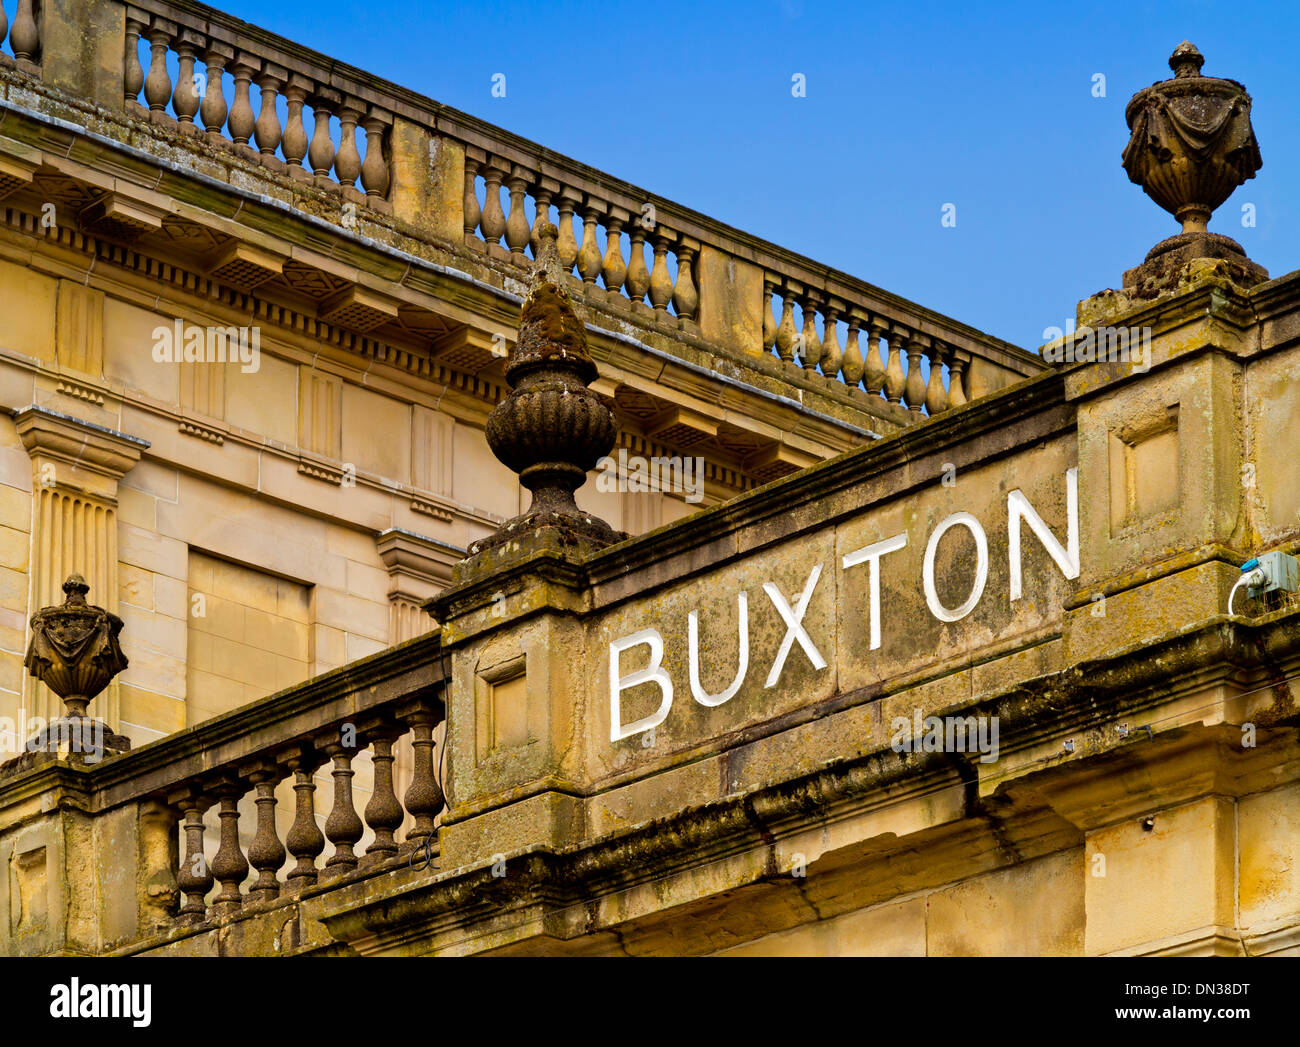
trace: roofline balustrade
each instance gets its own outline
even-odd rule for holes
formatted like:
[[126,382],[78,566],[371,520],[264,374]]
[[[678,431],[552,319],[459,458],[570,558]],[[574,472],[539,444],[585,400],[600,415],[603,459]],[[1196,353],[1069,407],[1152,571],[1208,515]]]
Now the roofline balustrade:
[[[429,166],[426,140],[451,147],[463,185],[441,188],[441,212],[422,231],[523,275],[536,251],[538,218],[555,216],[561,261],[587,301],[627,315],[630,320],[750,355],[775,354],[790,375],[847,386],[863,406],[904,426],[1045,369],[1040,357],[916,303],[725,224],[485,122],[197,2],[82,0],[85,21],[97,25],[122,14],[121,79],[106,88],[102,70],[79,69],[66,51],[75,39],[51,4],[38,5],[41,37],[51,37],[45,54],[16,23],[10,35],[26,48],[16,67],[61,89],[86,92],[99,103],[188,140],[197,159],[205,147],[340,198],[342,228],[354,228],[357,210],[392,216],[394,199],[417,166]],[[285,95],[287,119],[281,122],[276,100]],[[177,76],[167,68],[174,52]]]

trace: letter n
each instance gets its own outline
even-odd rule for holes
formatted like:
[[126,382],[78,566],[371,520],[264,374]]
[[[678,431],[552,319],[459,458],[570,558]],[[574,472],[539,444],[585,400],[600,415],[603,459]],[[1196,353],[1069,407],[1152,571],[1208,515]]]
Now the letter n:
[[1008,494],[1008,545],[1010,576],[1010,601],[1021,599],[1023,589],[1020,539],[1022,519],[1027,524],[1068,580],[1078,578],[1080,571],[1077,476],[1077,467],[1066,471],[1067,505],[1067,545],[1063,547],[1019,488]]

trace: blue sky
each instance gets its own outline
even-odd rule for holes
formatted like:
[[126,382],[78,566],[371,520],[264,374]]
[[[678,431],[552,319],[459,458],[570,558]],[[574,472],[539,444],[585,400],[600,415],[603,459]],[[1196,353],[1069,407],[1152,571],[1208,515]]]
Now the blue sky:
[[[1243,81],[1254,98],[1253,120],[1265,164],[1217,213],[1209,228],[1233,237],[1275,277],[1300,266],[1299,215],[1291,188],[1300,183],[1300,95],[1294,65],[1300,3],[1006,3],[764,3],[460,3],[217,0],[228,12],[529,138],[717,218],[1026,347],[1041,344],[1044,327],[1065,325],[1078,299],[1112,286],[1177,224],[1126,179],[1119,158],[1128,136],[1123,109],[1133,91],[1170,75],[1166,58],[1185,37],[1206,55],[1205,74]],[[1241,226],[1242,203],[1256,205],[1256,227]],[[940,224],[945,203],[956,204],[956,227]],[[491,96],[495,73],[506,74],[506,97]],[[806,97],[791,95],[796,72],[806,77]],[[1093,94],[1096,73],[1105,75],[1105,98]]]

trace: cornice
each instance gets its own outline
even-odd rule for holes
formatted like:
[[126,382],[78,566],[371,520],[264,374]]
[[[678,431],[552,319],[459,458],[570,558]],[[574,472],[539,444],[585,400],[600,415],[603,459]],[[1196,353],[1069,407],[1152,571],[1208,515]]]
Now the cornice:
[[14,416],[15,427],[28,453],[34,457],[38,455],[99,474],[114,481],[119,480],[140,460],[142,453],[151,446],[148,441],[33,404],[16,412]]
[[401,528],[388,528],[376,537],[376,548],[383,563],[395,580],[403,574],[438,588],[444,587],[450,583],[453,567],[466,556],[466,550]]

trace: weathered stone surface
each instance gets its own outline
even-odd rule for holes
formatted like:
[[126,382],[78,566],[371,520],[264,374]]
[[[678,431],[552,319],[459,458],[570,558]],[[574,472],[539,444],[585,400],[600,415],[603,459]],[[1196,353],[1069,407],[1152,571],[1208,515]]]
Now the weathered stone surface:
[[[164,62],[132,69],[125,9],[59,0],[43,64],[1,71],[0,191],[12,220],[0,233],[0,287],[23,306],[0,317],[0,450],[0,710],[18,741],[36,697],[21,681],[26,619],[69,572],[98,573],[91,593],[121,620],[129,667],[99,700],[134,748],[90,766],[32,753],[0,772],[0,950],[22,954],[288,955],[1035,954],[1295,951],[1300,918],[1291,878],[1300,630],[1293,601],[1224,601],[1246,556],[1300,543],[1294,469],[1276,442],[1296,421],[1297,276],[1267,282],[1211,234],[1195,228],[1157,252],[1148,280],[1080,302],[1079,328],[1140,330],[1141,360],[1087,358],[1056,367],[964,325],[686,210],[452,110],[214,13],[149,27]],[[703,496],[590,487],[569,510],[637,537],[570,542],[556,528],[518,529],[463,563],[462,553],[524,510],[517,480],[484,443],[492,411],[531,366],[551,385],[504,433],[509,466],[572,490],[611,443],[600,419],[617,418],[624,457],[700,456]],[[208,58],[287,96],[288,125],[220,96],[191,94],[190,65]],[[519,311],[553,205],[561,218],[555,272]],[[208,360],[208,333],[230,329],[234,355]],[[57,185],[57,223],[39,225],[44,194]]]

